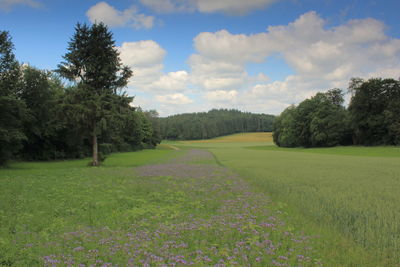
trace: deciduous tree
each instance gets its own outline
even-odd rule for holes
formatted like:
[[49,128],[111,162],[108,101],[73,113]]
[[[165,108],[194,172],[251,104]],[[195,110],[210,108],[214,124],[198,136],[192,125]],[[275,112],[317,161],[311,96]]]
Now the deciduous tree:
[[27,140],[23,130],[23,123],[26,119],[27,113],[26,105],[20,98],[21,74],[20,67],[13,53],[13,45],[8,32],[0,31],[0,165],[5,164],[15,153],[21,149],[23,140]]

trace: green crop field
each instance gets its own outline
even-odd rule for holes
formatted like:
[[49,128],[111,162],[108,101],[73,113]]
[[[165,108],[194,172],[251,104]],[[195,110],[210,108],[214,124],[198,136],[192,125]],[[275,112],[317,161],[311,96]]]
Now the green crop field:
[[191,142],[181,143],[181,146],[202,146],[212,151],[221,164],[228,167],[238,173],[257,190],[271,196],[273,200],[282,203],[297,226],[304,230],[320,234],[325,241],[319,248],[330,265],[352,265],[385,266],[398,266],[400,262],[400,147],[341,147],[308,149],[290,148],[279,148],[267,142],[271,140],[265,139],[266,143],[262,144],[258,141],[252,144],[242,143],[216,145],[202,144]]
[[248,134],[216,139],[210,142],[164,142],[155,150],[113,154],[107,158],[103,167],[87,167],[88,159],[71,161],[14,163],[8,168],[0,169],[0,266],[181,266],[185,265],[206,266],[219,264],[225,266],[398,266],[400,262],[400,152],[398,147],[342,147],[319,149],[286,149],[274,147],[269,134]]

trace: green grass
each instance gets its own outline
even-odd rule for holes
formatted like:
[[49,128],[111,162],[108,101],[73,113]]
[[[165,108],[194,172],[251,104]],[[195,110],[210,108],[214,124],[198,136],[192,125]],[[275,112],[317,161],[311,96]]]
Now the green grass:
[[[160,149],[110,155],[101,168],[86,167],[90,159],[52,162],[23,162],[11,164],[10,168],[0,169],[0,266],[43,266],[44,259],[64,261],[61,266],[73,258],[75,267],[78,263],[101,265],[108,262],[125,266],[131,257],[125,251],[135,251],[134,265],[144,265],[141,261],[157,253],[169,255],[171,262],[177,262],[181,257],[198,259],[197,265],[207,265],[206,258],[199,258],[198,249],[210,257],[211,262],[216,263],[223,258],[227,264],[237,242],[241,240],[253,251],[247,254],[253,266],[267,266],[271,264],[270,258],[254,261],[261,250],[257,242],[262,239],[258,223],[277,217],[287,223],[268,236],[274,244],[282,244],[277,252],[285,255],[295,236],[320,236],[307,241],[311,250],[306,250],[301,246],[292,248],[294,253],[309,255],[310,259],[304,266],[317,266],[320,258],[324,266],[398,266],[400,262],[400,168],[399,147],[342,147],[318,149],[295,149],[279,148],[257,139],[250,143],[247,136],[245,142],[166,142]],[[215,157],[194,162],[206,166],[223,165],[241,175],[250,188],[237,191],[228,189],[238,182],[237,178],[223,175],[203,180],[197,178],[151,177],[140,177],[134,172],[134,167],[165,162],[184,153],[189,148],[209,149]],[[226,225],[226,218],[242,212],[246,219],[235,224],[241,232],[236,232]],[[235,199],[236,210],[220,213],[225,201]],[[244,191],[256,194],[254,198],[246,200],[249,204],[243,205]],[[244,258],[235,258],[239,265],[247,265]],[[280,235],[283,231],[291,234],[286,239]],[[255,207],[249,215],[247,205]],[[163,247],[167,244],[171,244],[168,251]],[[290,265],[299,265],[293,260]]]
[[82,230],[88,227],[94,228],[106,226],[115,229],[127,228],[132,222],[132,217],[125,212],[133,207],[140,207],[152,201],[148,196],[149,192],[158,191],[163,192],[162,182],[154,181],[149,182],[135,177],[133,170],[133,166],[165,161],[171,156],[171,151],[165,150],[145,150],[141,152],[112,154],[106,161],[103,167],[95,168],[86,167],[90,159],[50,162],[24,162],[11,164],[10,168],[0,170],[0,266],[4,265],[27,266],[42,265],[39,255],[46,255],[60,249],[47,244],[60,243],[63,233]]
[[185,166],[199,170],[215,170],[210,174],[199,177],[151,176],[147,177],[138,175],[134,167],[163,163],[180,156],[185,157],[186,151],[167,150],[165,146],[160,149],[110,155],[102,167],[87,167],[88,159],[71,161],[15,163],[9,168],[0,170],[0,266],[140,266],[145,265],[158,266],[164,264],[180,266],[190,262],[198,266],[207,266],[219,263],[240,266],[246,265],[263,266],[287,262],[292,265],[320,266],[320,258],[311,247],[315,242],[313,237],[307,236],[284,223],[287,215],[282,213],[280,205],[274,205],[266,195],[253,193],[241,178],[218,165],[213,156],[193,160]]
[[255,146],[248,146],[248,149],[257,150],[281,151],[284,152],[292,152],[315,153],[323,154],[344,155],[354,156],[379,157],[400,157],[400,147],[387,146],[381,147],[365,147],[349,146],[345,147],[341,146],[328,148],[288,148],[278,147],[273,145]]
[[[283,203],[287,212],[291,214],[292,222],[310,233],[317,233],[321,235],[323,240],[319,247],[322,258],[331,265],[360,266],[395,266],[400,265],[400,147],[343,147],[306,149],[302,148],[280,148],[268,143],[262,145],[258,142],[251,145],[247,143],[241,143],[216,145],[207,148],[213,152],[221,164],[230,168],[243,176],[255,189],[270,195],[274,201]],[[207,144],[194,144],[190,146],[207,147]],[[176,145],[186,146],[185,142]]]

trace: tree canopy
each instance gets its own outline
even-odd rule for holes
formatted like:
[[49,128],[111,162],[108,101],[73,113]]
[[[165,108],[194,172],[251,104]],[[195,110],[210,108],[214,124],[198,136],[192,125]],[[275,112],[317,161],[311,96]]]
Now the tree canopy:
[[351,80],[349,90],[353,95],[349,107],[349,111],[353,130],[353,138],[354,144],[361,145],[400,145],[400,81],[393,79],[372,78],[366,81],[362,79],[357,78]]
[[[0,32],[0,162],[0,166],[12,159],[37,160],[44,160],[87,157],[93,153],[92,132],[90,119],[95,118],[95,130],[98,143],[99,159],[104,159],[105,154],[121,151],[130,151],[145,148],[154,148],[160,141],[159,129],[156,111],[145,112],[130,105],[132,98],[119,91],[131,74],[130,70],[122,66],[114,56],[119,54],[114,50],[97,57],[104,56],[103,60],[114,57],[114,67],[108,65],[103,68],[98,66],[99,74],[105,83],[102,88],[94,77],[84,76],[86,65],[81,62],[80,71],[72,71],[74,65],[60,64],[66,68],[61,67],[64,77],[68,73],[67,68],[71,70],[70,77],[77,77],[68,85],[64,84],[58,73],[38,69],[25,64],[21,66],[16,60],[13,51],[13,45],[8,32]],[[96,25],[97,34],[110,38],[112,34],[99,30]],[[108,48],[114,48],[110,42],[105,42]],[[108,70],[119,70],[110,76]],[[90,27],[79,25],[83,29],[89,31]],[[86,79],[87,84],[78,75]],[[101,69],[105,73],[103,78]],[[95,69],[90,72],[94,75]]]
[[13,51],[13,45],[9,33],[5,31],[0,31],[0,165],[4,164],[9,158],[13,157],[15,153],[21,149],[23,140],[26,140],[26,136],[23,130],[23,125],[27,118],[27,110],[26,105],[20,98],[20,88],[22,76],[19,65],[15,58]]
[[400,145],[400,105],[400,81],[393,79],[372,78],[368,80],[353,78],[350,82],[349,91],[352,95],[348,109],[343,106],[343,94],[341,90],[334,89],[324,93],[318,93],[310,99],[306,99],[297,106],[292,106],[284,110],[277,118],[274,125],[274,140],[277,145],[287,147],[317,147],[354,144],[355,145]]
[[274,140],[277,145],[287,147],[297,147],[295,146],[310,147],[333,146],[340,144],[344,144],[346,140],[345,136],[348,131],[348,127],[346,119],[346,111],[343,105],[344,100],[342,91],[339,89],[333,89],[325,93],[318,93],[313,97],[302,102],[296,107],[292,106],[288,108],[277,117],[274,126]]
[[187,140],[192,139],[207,139],[219,136],[242,132],[263,132],[272,131],[274,116],[265,114],[254,114],[233,109],[214,109],[207,112],[191,113],[175,115],[160,119],[160,124],[161,136],[165,139]]

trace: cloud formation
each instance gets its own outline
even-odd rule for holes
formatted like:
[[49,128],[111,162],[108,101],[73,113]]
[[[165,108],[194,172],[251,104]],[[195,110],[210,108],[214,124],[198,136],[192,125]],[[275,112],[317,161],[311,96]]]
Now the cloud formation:
[[182,70],[181,71],[171,72],[167,74],[162,75],[159,79],[153,82],[149,85],[150,89],[158,90],[175,91],[182,91],[186,89],[188,80],[189,80],[189,76],[187,72]]
[[183,91],[187,86],[189,79],[189,74],[183,70],[179,70],[175,72],[164,73],[163,70],[164,66],[163,63],[166,52],[158,43],[152,40],[145,40],[147,41],[129,42],[124,42],[119,49],[122,63],[132,68],[134,75],[130,82],[130,86],[138,91],[156,93],[176,91],[175,92]]
[[[400,74],[400,39],[393,39],[385,35],[385,25],[381,22],[371,18],[366,19],[352,20],[342,25],[327,29],[324,20],[314,12],[307,12],[288,25],[271,26],[264,32],[250,35],[242,34],[232,34],[225,30],[218,31],[213,33],[205,32],[198,34],[194,39],[195,54],[191,55],[188,62],[191,68],[191,79],[204,93],[204,97],[218,106],[222,100],[239,108],[251,111],[278,113],[285,107],[311,96],[317,92],[337,87],[346,88],[350,77],[363,77],[382,76],[398,78]],[[255,77],[249,75],[246,70],[246,63],[268,63],[269,57],[275,54],[279,54],[294,73],[281,81],[267,81],[268,73],[261,73]],[[234,91],[236,97],[230,97]]]
[[[163,72],[164,66],[163,62],[167,52],[156,42],[152,40],[145,41],[131,42],[125,42],[119,47],[120,57],[123,64],[132,68],[134,76],[130,81],[128,90],[133,94],[140,92],[147,95],[148,98],[140,97],[134,102],[139,105],[143,105],[144,108],[154,107],[154,105],[161,104],[158,108],[161,114],[165,112],[175,112],[183,105],[192,104],[193,100],[183,94],[189,83],[189,73],[183,70],[166,73]],[[171,106],[177,106],[172,109]]]
[[5,12],[11,11],[14,6],[23,5],[28,6],[33,8],[37,8],[43,5],[40,2],[32,0],[0,0],[0,10],[7,11]]
[[157,12],[161,13],[184,12],[190,12],[197,11],[203,13],[222,13],[232,15],[243,15],[255,10],[267,7],[268,6],[277,1],[278,0],[217,0],[219,1],[213,0],[140,0],[141,3]]
[[[131,92],[141,92],[147,95],[148,103],[158,103],[157,107],[161,115],[204,110],[211,108],[236,108],[248,111],[278,114],[288,105],[298,103],[320,91],[336,88],[346,89],[350,78],[355,77],[400,77],[400,39],[390,38],[385,33],[385,24],[372,18],[352,20],[336,27],[327,28],[325,20],[314,12],[308,12],[287,25],[271,26],[263,32],[252,34],[232,34],[226,30],[199,33],[192,41],[196,52],[188,57],[189,70],[181,70],[165,73],[163,63],[167,52],[155,41],[146,41],[123,43],[120,49],[122,62],[133,68],[134,76],[130,83]],[[257,63],[268,64],[270,59],[277,55],[283,59],[293,73],[280,80],[271,80],[268,73],[248,74],[248,63]]]
[[123,64],[129,66],[133,71],[133,77],[130,82],[130,86],[134,86],[136,90],[145,91],[148,87],[148,85],[159,79],[162,74],[163,67],[163,62],[166,52],[159,44],[151,40],[144,40],[146,41],[132,42],[124,42],[119,49],[120,53],[120,57]]
[[156,100],[161,103],[167,104],[180,105],[184,105],[193,103],[193,100],[189,98],[181,93],[175,93],[177,94],[160,95],[156,95]]
[[135,6],[131,6],[131,7],[122,11],[117,10],[112,6],[105,2],[99,2],[88,10],[86,14],[89,19],[92,23],[97,22],[102,22],[106,24],[110,27],[122,27],[126,26],[131,27],[135,29],[149,29],[153,27],[154,23],[154,16],[147,16],[143,14],[140,14]]

